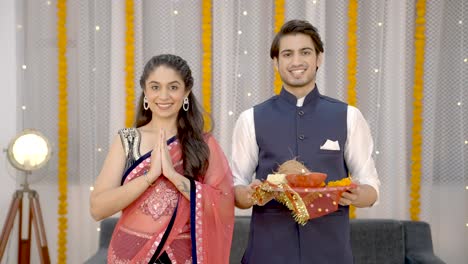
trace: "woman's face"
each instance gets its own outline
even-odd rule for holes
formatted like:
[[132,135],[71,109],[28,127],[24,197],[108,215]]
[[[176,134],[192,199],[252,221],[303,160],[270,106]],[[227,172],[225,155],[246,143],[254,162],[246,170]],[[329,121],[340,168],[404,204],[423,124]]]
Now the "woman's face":
[[187,97],[190,91],[185,91],[185,85],[179,73],[175,70],[165,65],[161,65],[154,69],[152,73],[149,74],[145,84],[145,91],[144,91],[148,101],[150,109],[155,117],[167,119],[168,118],[177,118],[178,113],[182,106],[184,98]]

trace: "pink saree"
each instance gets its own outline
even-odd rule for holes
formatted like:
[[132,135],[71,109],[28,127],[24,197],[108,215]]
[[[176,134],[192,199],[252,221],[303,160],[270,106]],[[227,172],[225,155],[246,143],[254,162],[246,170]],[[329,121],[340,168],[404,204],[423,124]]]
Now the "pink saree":
[[[210,148],[209,167],[201,182],[195,182],[194,216],[196,249],[192,250],[190,201],[185,198],[170,181],[162,175],[156,180],[154,185],[150,187],[135,201],[122,211],[122,215],[117,224],[112,236],[108,251],[108,263],[148,263],[155,253],[168,226],[174,212],[177,206],[177,212],[173,221],[173,226],[160,252],[166,252],[173,264],[179,263],[181,264],[192,263],[192,252],[196,252],[197,263],[217,264],[228,263],[231,244],[234,220],[234,201],[232,175],[227,161],[219,145],[211,135],[206,135],[205,140]],[[125,184],[144,174],[150,168],[150,152],[140,157],[126,173]],[[176,140],[167,145],[177,172],[183,174],[180,143]]]

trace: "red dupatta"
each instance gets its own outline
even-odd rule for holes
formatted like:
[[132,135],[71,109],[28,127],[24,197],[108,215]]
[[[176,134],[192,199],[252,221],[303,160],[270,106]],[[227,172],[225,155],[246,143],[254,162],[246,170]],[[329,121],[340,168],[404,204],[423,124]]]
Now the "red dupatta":
[[[134,202],[124,209],[113,233],[108,252],[108,263],[148,263],[159,245],[176,207],[177,211],[172,228],[160,252],[166,252],[173,263],[191,263],[192,257],[190,218],[190,203],[176,188],[172,183],[162,175],[156,180],[154,185],[150,187],[138,198]],[[195,182],[193,222],[195,226],[194,234],[196,245],[196,253],[197,263],[217,264],[229,263],[229,254],[231,245],[234,219],[234,202],[232,174],[225,156],[219,145],[211,135],[206,135],[205,140],[210,148],[209,166],[206,173],[200,182]],[[143,175],[150,167],[150,154],[148,153],[140,158],[129,170],[123,184]],[[168,145],[174,167],[178,173],[183,174],[180,145],[176,140]]]

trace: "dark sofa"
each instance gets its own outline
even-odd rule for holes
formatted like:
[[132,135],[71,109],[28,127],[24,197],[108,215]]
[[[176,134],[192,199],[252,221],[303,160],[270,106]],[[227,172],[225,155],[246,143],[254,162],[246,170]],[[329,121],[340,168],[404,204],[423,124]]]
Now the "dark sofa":
[[[433,250],[430,226],[426,222],[405,221],[382,219],[353,219],[351,222],[351,242],[355,264],[384,264],[389,263],[422,264],[442,264],[444,262],[434,254]],[[233,241],[231,250],[230,263],[240,263],[243,254],[247,243],[250,221],[250,216],[237,216],[234,231]],[[106,263],[107,249],[112,232],[117,221],[116,217],[101,221],[101,230],[99,244],[99,248],[96,254],[86,261],[87,264]]]

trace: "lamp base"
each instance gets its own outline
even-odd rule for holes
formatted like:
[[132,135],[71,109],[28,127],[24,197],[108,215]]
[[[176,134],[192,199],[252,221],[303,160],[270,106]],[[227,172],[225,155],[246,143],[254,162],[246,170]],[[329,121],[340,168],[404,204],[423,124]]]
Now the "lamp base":
[[[29,189],[26,184],[23,190],[17,190],[14,194],[5,223],[4,227],[3,227],[0,239],[0,261],[2,260],[4,253],[17,213],[19,213],[18,244],[18,263],[30,263],[31,241],[31,237],[32,225],[34,225],[34,229],[36,236],[36,241],[39,252],[40,262],[43,264],[50,264],[50,259],[43,220],[38,193],[34,190]],[[22,239],[22,226],[23,216],[22,209],[24,193],[28,193],[29,204],[28,234],[26,239]]]

